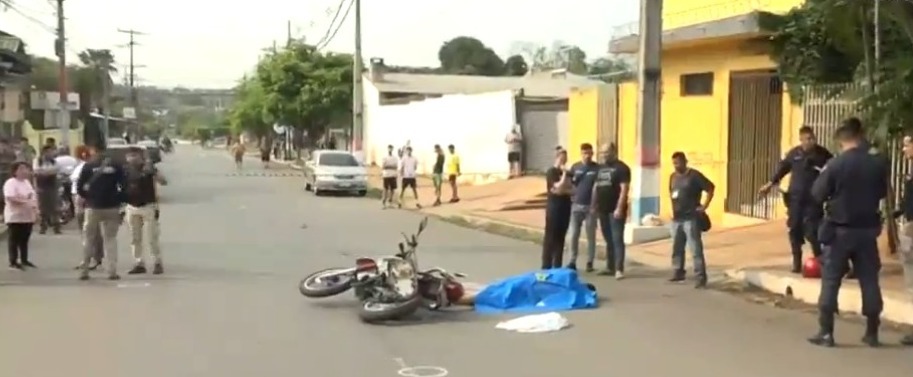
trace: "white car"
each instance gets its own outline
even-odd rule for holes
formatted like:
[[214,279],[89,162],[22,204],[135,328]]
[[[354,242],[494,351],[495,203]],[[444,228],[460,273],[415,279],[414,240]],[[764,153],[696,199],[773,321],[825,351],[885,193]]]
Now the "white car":
[[318,195],[323,192],[334,192],[353,193],[359,196],[366,196],[368,187],[367,176],[367,169],[350,153],[346,151],[328,150],[319,150],[311,153],[311,159],[305,163],[303,170],[305,179],[305,189]]

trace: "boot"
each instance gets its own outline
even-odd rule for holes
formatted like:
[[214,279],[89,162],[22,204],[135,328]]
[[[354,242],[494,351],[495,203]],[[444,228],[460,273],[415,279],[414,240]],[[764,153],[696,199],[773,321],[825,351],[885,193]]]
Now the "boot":
[[878,332],[880,324],[880,317],[867,317],[865,334],[861,340],[862,342],[870,347],[878,347],[881,345],[879,339]]
[[811,344],[824,347],[835,347],[835,341],[833,336],[834,322],[834,317],[833,313],[827,313],[823,312],[819,314],[819,332],[806,340]]
[[799,253],[793,252],[792,257],[792,268],[791,272],[796,274],[800,274],[802,271],[802,259],[801,252]]

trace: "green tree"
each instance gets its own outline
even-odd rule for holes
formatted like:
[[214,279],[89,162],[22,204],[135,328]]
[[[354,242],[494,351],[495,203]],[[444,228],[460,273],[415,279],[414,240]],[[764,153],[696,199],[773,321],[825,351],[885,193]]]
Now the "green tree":
[[528,72],[529,68],[527,63],[525,59],[522,55],[517,54],[509,57],[505,62],[504,71],[504,75],[509,76],[523,76]]
[[101,107],[106,86],[109,88],[113,87],[112,74],[117,73],[117,70],[113,53],[108,49],[86,49],[77,55],[83,67],[76,70],[77,78],[84,81],[79,85],[88,95],[87,101],[91,107]]
[[499,76],[504,73],[505,65],[504,61],[490,48],[486,46],[479,40],[475,38],[466,36],[459,36],[445,42],[439,50],[438,55],[443,73],[447,74],[470,75],[493,76]]
[[243,79],[236,93],[236,100],[230,112],[229,120],[236,131],[249,130],[257,134],[269,134],[269,128],[275,123],[292,126],[316,138],[329,127],[341,119],[348,119],[351,113],[353,70],[352,55],[319,52],[314,46],[298,42],[294,42],[285,48],[263,58],[257,66],[255,76]]

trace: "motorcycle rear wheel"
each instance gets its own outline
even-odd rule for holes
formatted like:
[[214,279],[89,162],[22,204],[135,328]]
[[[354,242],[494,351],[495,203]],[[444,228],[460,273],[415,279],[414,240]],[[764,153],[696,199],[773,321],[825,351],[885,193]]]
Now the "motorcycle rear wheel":
[[359,316],[362,321],[368,323],[395,320],[401,319],[414,313],[422,306],[423,300],[421,296],[417,294],[405,300],[393,303],[381,303],[371,300],[364,301],[359,309]]
[[340,281],[335,284],[329,285],[320,284],[319,279],[335,272],[348,269],[346,268],[334,267],[336,268],[329,268],[318,271],[311,274],[302,279],[299,284],[299,290],[302,295],[312,298],[320,298],[333,296],[344,292],[350,289],[354,280],[354,276],[339,276]]

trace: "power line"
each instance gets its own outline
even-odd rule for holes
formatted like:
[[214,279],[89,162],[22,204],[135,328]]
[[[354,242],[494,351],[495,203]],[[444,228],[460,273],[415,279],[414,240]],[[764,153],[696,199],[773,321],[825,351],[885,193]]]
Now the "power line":
[[137,93],[135,85],[136,80],[135,69],[141,67],[135,64],[134,53],[135,46],[139,45],[135,38],[138,35],[145,35],[145,33],[131,29],[119,29],[116,31],[129,35],[129,40],[126,46],[129,50],[129,59],[128,82],[130,89],[130,95],[131,103],[135,109],[136,108],[138,101]]
[[328,26],[326,31],[323,36],[314,46],[318,46],[324,44],[329,37],[331,33],[333,26],[339,17],[342,12],[343,8],[345,5],[345,0],[340,0],[338,5],[332,18]]
[[31,15],[20,9],[18,5],[14,4],[9,4],[7,8],[11,10],[32,23],[40,27],[46,31],[52,34],[56,34],[57,32],[56,28],[50,25],[34,16]]
[[350,0],[345,12],[339,22],[329,35],[322,45],[318,45],[316,49],[321,50],[327,46],[335,37],[342,26],[346,20],[356,1],[354,0]]

